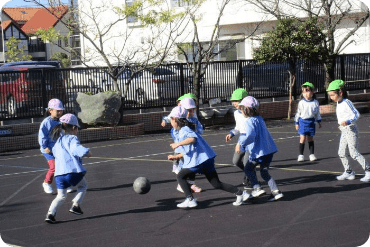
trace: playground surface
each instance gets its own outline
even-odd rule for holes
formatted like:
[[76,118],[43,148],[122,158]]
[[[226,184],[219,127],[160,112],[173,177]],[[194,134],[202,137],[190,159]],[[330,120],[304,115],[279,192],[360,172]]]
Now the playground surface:
[[[337,153],[339,144],[340,132],[337,127],[336,117],[332,115],[324,115],[321,129],[317,129],[315,139],[315,153],[318,159],[315,163],[308,161],[308,145],[306,145],[304,162],[297,162],[299,137],[292,122],[269,120],[267,124],[279,150],[275,155],[271,166],[270,173],[285,196],[281,200],[274,202],[267,201],[270,191],[264,182],[263,186],[267,194],[237,207],[232,205],[236,197],[226,192],[213,189],[203,175],[196,176],[196,184],[203,188],[203,192],[194,194],[198,201],[198,207],[191,209],[177,209],[176,204],[184,200],[184,195],[176,190],[177,182],[172,169],[172,162],[167,161],[167,155],[173,153],[169,146],[172,140],[169,133],[149,134],[133,138],[83,144],[91,149],[93,157],[84,159],[84,163],[87,170],[88,191],[81,207],[85,214],[78,216],[68,212],[75,193],[68,194],[66,201],[60,208],[56,216],[57,224],[48,224],[44,222],[47,211],[55,195],[45,194],[41,186],[46,172],[47,163],[38,149],[20,151],[0,154],[0,237],[9,246],[162,246],[180,246],[205,247],[209,246],[308,247],[355,247],[363,245],[369,239],[370,227],[370,183],[364,183],[359,180],[365,174],[360,165],[350,158],[350,163],[356,173],[356,180],[337,181],[335,177],[344,171]],[[221,181],[243,187],[241,183],[243,176],[242,172],[231,164],[236,137],[229,143],[225,143],[225,136],[233,126],[224,126],[205,130],[204,137],[217,153],[216,166]],[[359,150],[370,162],[370,114],[363,114],[358,122],[359,130]],[[133,181],[139,176],[147,177],[151,182],[151,191],[144,195],[136,194],[132,187]]]

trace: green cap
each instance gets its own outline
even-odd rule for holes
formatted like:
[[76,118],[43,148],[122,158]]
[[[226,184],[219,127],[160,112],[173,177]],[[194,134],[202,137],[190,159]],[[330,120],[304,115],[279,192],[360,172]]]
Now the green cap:
[[326,91],[332,91],[341,90],[343,87],[345,82],[342,80],[338,79],[333,81],[329,84],[329,85]]
[[302,86],[303,88],[303,86],[307,86],[313,89],[314,89],[314,85],[313,84],[309,82],[305,82]]
[[185,98],[189,98],[196,99],[196,98],[195,94],[191,93],[186,93],[188,94],[185,94],[178,98],[177,101],[180,101]]
[[248,94],[246,90],[242,88],[237,88],[239,89],[234,90],[234,92],[233,92],[230,100],[233,101],[239,101],[248,96],[246,95]]

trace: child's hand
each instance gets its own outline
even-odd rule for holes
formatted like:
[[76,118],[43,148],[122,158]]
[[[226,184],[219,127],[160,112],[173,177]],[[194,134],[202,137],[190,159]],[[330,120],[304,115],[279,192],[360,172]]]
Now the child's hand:
[[341,124],[342,127],[343,125],[343,127],[347,126],[347,122],[345,121],[344,120]]
[[176,143],[172,143],[171,145],[170,143],[170,147],[174,150],[178,147],[180,146]]
[[168,155],[168,160],[176,160],[179,158],[175,155]]
[[228,142],[230,141],[232,137],[231,134],[226,135],[226,139],[225,137],[227,143]]
[[238,143],[235,147],[235,152],[239,154],[241,150],[240,149],[240,144]]
[[166,125],[166,121],[162,120],[161,125],[163,127],[167,126]]
[[88,157],[92,157],[92,153],[89,151],[86,156],[86,157],[90,158]]
[[50,154],[51,152],[51,151],[48,147],[44,149],[45,153],[46,153]]
[[295,125],[296,130],[298,131],[299,129],[299,125]]

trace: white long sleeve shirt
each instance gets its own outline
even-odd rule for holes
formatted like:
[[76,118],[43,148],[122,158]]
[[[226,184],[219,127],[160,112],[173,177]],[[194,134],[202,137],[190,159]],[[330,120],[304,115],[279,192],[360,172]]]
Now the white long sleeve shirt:
[[230,131],[230,134],[233,136],[240,134],[245,134],[246,132],[246,123],[248,119],[249,118],[245,118],[240,110],[236,110],[234,113],[234,118],[236,123],[235,128]]
[[297,126],[299,122],[299,118],[306,119],[308,119],[315,118],[316,122],[320,123],[321,121],[321,117],[319,109],[319,104],[317,100],[316,99],[312,99],[309,101],[303,98],[303,99],[299,101],[296,114],[295,117],[295,123]]
[[339,125],[344,121],[346,121],[347,125],[353,124],[354,123],[359,119],[360,115],[360,114],[351,101],[346,98],[339,102],[337,102],[337,104],[336,113]]

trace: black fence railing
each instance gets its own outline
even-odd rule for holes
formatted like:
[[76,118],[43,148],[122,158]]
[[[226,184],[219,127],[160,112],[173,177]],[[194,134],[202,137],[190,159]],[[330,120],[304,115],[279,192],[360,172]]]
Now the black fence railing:
[[[65,105],[67,112],[76,113],[77,106],[76,99],[78,92],[88,92],[92,94],[113,90],[114,86],[113,79],[109,76],[107,68],[73,68],[71,69],[32,69],[21,72],[12,71],[8,72],[0,72],[0,91],[1,95],[0,108],[0,120],[39,117],[43,116],[48,101],[52,98],[60,98]],[[275,97],[285,97],[289,95],[289,76],[287,63],[267,63],[260,65],[252,60],[240,61],[212,62],[206,67],[204,75],[200,79],[200,98],[204,104],[213,98],[219,98],[224,102],[229,100],[232,93],[237,87],[242,87],[248,90],[249,94],[259,99]],[[132,109],[174,106],[176,99],[185,93],[191,92],[194,88],[192,75],[186,64],[172,64],[161,66],[152,70],[145,70],[135,75],[129,84],[131,71],[127,69],[118,77],[117,82],[119,90],[128,92],[123,100],[123,109]],[[345,85],[347,90],[357,90],[370,88],[370,54],[339,55],[336,60],[335,76],[349,82]],[[316,92],[325,93],[325,72],[323,66],[307,61],[298,61],[296,71],[296,81],[294,89],[295,94],[299,95],[301,85],[307,81],[312,82],[316,88]]]
[[44,43],[40,43],[38,44],[28,44],[28,51],[29,53],[40,52],[45,52],[46,50],[46,44]]

